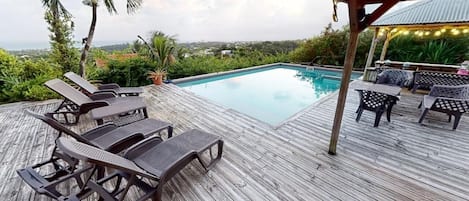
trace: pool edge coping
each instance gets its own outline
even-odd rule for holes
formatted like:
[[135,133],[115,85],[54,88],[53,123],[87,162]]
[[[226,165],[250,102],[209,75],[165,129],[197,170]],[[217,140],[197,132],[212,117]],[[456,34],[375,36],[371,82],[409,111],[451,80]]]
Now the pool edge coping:
[[[210,73],[181,78],[176,79],[172,80],[172,84],[176,85],[181,83],[193,81],[220,76],[233,74],[237,73],[266,68],[272,67],[277,65],[292,66],[296,67],[305,68],[311,67],[325,70],[334,71],[338,71],[342,72],[343,70],[344,69],[339,69],[323,67],[319,66],[310,66],[298,64],[287,63],[279,62],[281,63],[277,63],[267,64],[251,67],[226,71]],[[358,71],[351,71],[354,73],[362,73],[364,72]]]

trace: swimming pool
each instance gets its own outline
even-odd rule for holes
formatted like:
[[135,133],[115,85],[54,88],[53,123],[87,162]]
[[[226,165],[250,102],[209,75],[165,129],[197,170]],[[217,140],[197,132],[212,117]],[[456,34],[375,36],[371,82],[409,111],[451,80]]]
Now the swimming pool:
[[[277,125],[291,116],[327,95],[339,89],[340,85],[341,71],[327,70],[320,68],[309,69],[287,65],[271,65],[273,66],[258,69],[228,74],[178,83],[176,85],[219,104],[246,114],[272,125]],[[352,73],[352,80],[360,77],[361,73]]]

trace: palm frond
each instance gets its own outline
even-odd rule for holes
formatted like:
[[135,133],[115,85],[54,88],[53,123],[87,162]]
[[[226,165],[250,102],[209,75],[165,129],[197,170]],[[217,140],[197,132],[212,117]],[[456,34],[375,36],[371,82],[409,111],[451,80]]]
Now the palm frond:
[[143,0],[127,0],[127,13],[133,13],[139,8],[140,8],[143,2]]
[[114,14],[112,13],[116,13],[117,15],[117,11],[115,7],[114,2],[113,0],[104,0],[104,3],[109,13]]

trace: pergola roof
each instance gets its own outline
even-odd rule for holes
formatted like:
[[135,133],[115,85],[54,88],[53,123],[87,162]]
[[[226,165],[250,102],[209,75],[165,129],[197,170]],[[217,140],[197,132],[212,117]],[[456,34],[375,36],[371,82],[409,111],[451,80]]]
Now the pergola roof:
[[370,25],[374,27],[389,26],[410,26],[433,25],[458,25],[465,24],[469,25],[469,0],[423,0],[391,13],[384,15]]

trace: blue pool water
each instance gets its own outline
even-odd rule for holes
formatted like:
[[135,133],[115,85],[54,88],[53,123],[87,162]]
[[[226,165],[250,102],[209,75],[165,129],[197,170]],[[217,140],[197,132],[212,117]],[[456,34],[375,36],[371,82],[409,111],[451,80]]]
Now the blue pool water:
[[[321,98],[339,89],[340,83],[341,72],[321,69],[307,70],[304,68],[282,65],[272,66],[272,67],[237,73],[181,83],[177,84],[179,86],[226,107],[231,108],[273,125],[277,125],[289,117],[305,108]],[[362,75],[358,73],[352,73],[352,79],[356,79]]]

